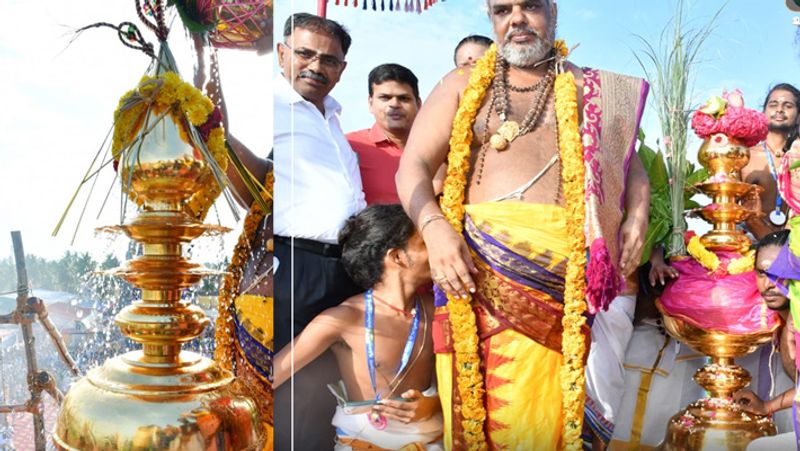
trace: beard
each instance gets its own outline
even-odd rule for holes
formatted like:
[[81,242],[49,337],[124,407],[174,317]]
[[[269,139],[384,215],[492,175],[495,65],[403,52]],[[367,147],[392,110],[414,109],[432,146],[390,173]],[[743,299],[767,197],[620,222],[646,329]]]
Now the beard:
[[793,123],[789,123],[777,124],[770,121],[768,124],[768,131],[775,133],[781,133],[788,136],[788,134],[798,127],[798,125]]
[[[518,27],[509,29],[504,38],[504,43],[500,49],[501,56],[512,66],[524,68],[533,66],[544,59],[552,49],[555,35],[555,29],[554,25],[548,26],[547,35],[543,37],[538,32],[527,26]],[[521,32],[530,33],[535,36],[534,42],[529,44],[515,44],[510,40],[514,35]]]

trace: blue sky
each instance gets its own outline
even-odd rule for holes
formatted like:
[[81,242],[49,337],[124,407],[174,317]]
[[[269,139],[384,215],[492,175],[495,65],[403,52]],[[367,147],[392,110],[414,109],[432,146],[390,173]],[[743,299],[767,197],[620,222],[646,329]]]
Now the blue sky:
[[[348,66],[339,84],[332,93],[343,105],[342,123],[346,132],[371,126],[373,119],[367,109],[367,76],[370,69],[379,64],[393,62],[407,66],[418,76],[423,100],[443,75],[453,69],[452,52],[457,42],[466,35],[477,33],[492,37],[491,25],[486,15],[485,0],[451,0],[440,2],[421,14],[373,11],[335,5],[329,1],[328,17],[345,25],[353,36],[353,44],[347,56]],[[788,10],[784,0],[685,0],[687,28],[701,28],[723,7],[715,31],[705,43],[698,62],[692,71],[692,105],[698,106],[711,96],[721,94],[723,90],[741,89],[747,106],[760,109],[769,87],[784,81],[800,87],[800,47],[796,43],[797,26],[793,24],[793,18],[800,18],[800,14]],[[664,28],[675,13],[676,1],[606,0],[602,1],[562,0],[558,2],[558,34],[570,47],[580,44],[570,58],[575,64],[644,77],[645,73],[634,55],[644,49],[637,35],[656,45]],[[295,0],[276,4],[276,32],[280,33],[284,22],[291,12],[316,12],[316,0]],[[661,134],[651,94],[642,122],[648,144],[653,147]],[[695,163],[700,142],[690,130],[686,156]],[[689,227],[700,234],[711,227],[699,219],[689,219]]]
[[[452,48],[463,37],[474,32],[491,36],[490,24],[485,14],[485,0],[451,0],[440,2],[421,14],[372,11],[328,4],[328,17],[345,25],[353,35],[353,45],[347,58],[348,67],[333,94],[344,106],[343,123],[346,130],[368,127],[373,121],[367,110],[366,76],[371,68],[382,63],[393,62],[405,65],[417,74],[424,97],[441,77],[452,68]],[[786,8],[783,0],[730,0],[725,7],[715,32],[706,43],[701,61],[694,70],[696,103],[724,89],[741,89],[749,106],[760,105],[769,86],[782,81],[798,84],[799,50],[794,44],[797,27],[792,24],[793,13]],[[634,36],[639,35],[656,43],[661,31],[673,15],[675,2],[620,0],[591,1],[561,0],[559,6],[558,35],[570,45],[580,44],[571,57],[576,64],[640,76],[645,75],[633,55],[643,47]],[[689,26],[702,26],[725,2],[718,0],[686,0]],[[292,11],[316,12],[316,0],[295,0],[276,4],[276,31],[281,29],[285,20]],[[645,131],[656,128],[654,111],[648,108],[645,119]],[[649,135],[659,134],[654,129]]]
[[[74,2],[3,0],[0,34],[0,88],[5,107],[0,110],[0,258],[11,255],[9,231],[22,229],[27,251],[55,259],[68,249],[103,253],[104,244],[91,238],[92,227],[116,223],[118,216],[112,206],[96,221],[97,207],[87,210],[87,219],[74,247],[69,245],[77,209],[62,234],[52,239],[49,234],[107,131],[119,96],[136,84],[147,64],[147,58],[123,47],[108,29],[88,32],[66,49],[70,30],[97,21],[138,21],[130,1],[84,0],[77,9]],[[422,14],[376,12],[337,6],[330,0],[328,16],[348,26],[354,38],[347,69],[334,94],[344,106],[343,123],[347,131],[371,126],[372,119],[368,112],[366,78],[371,67],[392,61],[408,66],[419,76],[424,97],[452,66],[453,45],[470,33],[492,34],[482,0],[452,0],[440,2]],[[759,106],[769,85],[782,81],[799,84],[800,50],[795,44],[796,28],[783,0],[730,0],[706,48],[702,63],[695,68],[696,103],[724,89],[741,88],[749,105]],[[560,0],[559,35],[572,45],[581,44],[572,57],[575,63],[636,75],[643,75],[632,53],[641,49],[634,34],[655,40],[672,14],[674,2],[619,0],[594,1]],[[222,51],[221,69],[233,131],[258,153],[268,153],[272,122],[270,92],[272,67],[269,56],[257,57],[252,52]],[[275,21],[277,33],[292,10],[316,12],[316,0],[276,0]],[[719,0],[688,0],[690,19],[701,25],[724,3]],[[191,72],[190,54],[179,29],[170,34],[174,49],[185,76]],[[652,109],[647,109],[644,126],[651,140],[659,134]],[[35,32],[20,34],[16,21],[35,17]],[[220,221],[233,226],[232,219],[223,215]],[[108,178],[102,188],[103,194],[111,182]],[[152,33],[144,32],[147,39],[153,41]]]

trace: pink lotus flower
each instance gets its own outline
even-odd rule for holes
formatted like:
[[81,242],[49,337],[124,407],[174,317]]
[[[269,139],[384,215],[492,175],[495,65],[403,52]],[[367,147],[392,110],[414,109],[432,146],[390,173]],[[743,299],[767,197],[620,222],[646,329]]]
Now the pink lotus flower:
[[744,107],[744,102],[742,93],[739,89],[735,89],[733,92],[729,92],[725,91],[723,94],[723,99],[727,101],[730,106],[739,107]]

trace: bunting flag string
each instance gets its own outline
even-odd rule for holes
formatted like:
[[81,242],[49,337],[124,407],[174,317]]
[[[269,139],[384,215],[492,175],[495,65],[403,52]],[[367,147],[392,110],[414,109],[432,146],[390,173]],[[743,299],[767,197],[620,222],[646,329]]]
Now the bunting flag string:
[[[359,8],[364,11],[368,10],[386,12],[398,12],[415,13],[419,14],[428,9],[440,1],[446,0],[402,0],[403,4],[401,7],[401,0],[375,0],[371,0],[371,7],[370,0],[361,0],[360,5],[358,0],[334,0],[334,5],[338,6]],[[325,2],[328,0],[320,0]]]

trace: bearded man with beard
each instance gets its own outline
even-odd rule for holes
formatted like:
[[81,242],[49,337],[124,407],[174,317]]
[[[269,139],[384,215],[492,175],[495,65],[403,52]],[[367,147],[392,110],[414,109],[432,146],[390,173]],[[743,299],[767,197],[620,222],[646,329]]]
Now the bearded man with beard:
[[764,103],[763,110],[769,121],[769,132],[765,141],[750,149],[750,160],[742,171],[742,177],[745,182],[762,186],[763,191],[758,198],[754,198],[751,206],[764,212],[765,217],[748,219],[745,224],[746,228],[758,241],[770,233],[784,228],[787,222],[789,208],[786,202],[782,199],[778,190],[777,180],[781,159],[791,148],[798,135],[798,128],[800,121],[798,114],[798,105],[800,105],[800,91],[789,83],[780,83],[770,90]]
[[[586,274],[586,290],[568,296],[601,311],[622,291],[624,279],[637,268],[647,227],[650,184],[634,149],[648,86],[643,80],[593,69],[582,69],[562,59],[555,46],[557,7],[553,0],[488,0],[488,13],[494,29],[497,51],[490,49],[474,69],[454,70],[439,83],[419,112],[402,157],[397,178],[400,201],[421,232],[428,249],[432,275],[439,293],[448,293],[450,301],[438,295],[434,331],[439,389],[445,420],[445,442],[447,449],[463,449],[485,439],[491,449],[554,450],[565,446],[561,431],[573,430],[581,420],[565,421],[565,409],[580,410],[562,392],[562,339],[567,268]],[[574,74],[582,156],[561,162],[554,87],[557,72]],[[565,191],[565,180],[576,180],[564,167],[584,165],[584,208],[576,213],[586,222],[574,225],[575,212],[564,207],[576,197]],[[450,163],[441,209],[436,200],[430,181],[447,156]],[[568,226],[584,231],[588,264],[570,264],[569,255],[586,255],[583,249],[572,249]],[[462,234],[456,231],[451,190],[464,188]],[[453,300],[470,297],[478,332],[465,331],[463,308]],[[600,348],[586,323],[574,339]],[[495,67],[494,76],[470,79],[471,72],[488,73],[486,68]],[[457,151],[468,152],[467,164],[455,164]],[[478,353],[462,360],[466,344]],[[582,376],[577,383],[564,385],[564,391],[583,386]],[[469,133],[457,132],[458,125],[468,121]],[[479,83],[484,83],[485,95],[474,95]],[[627,343],[623,343],[617,361],[621,361]]]

